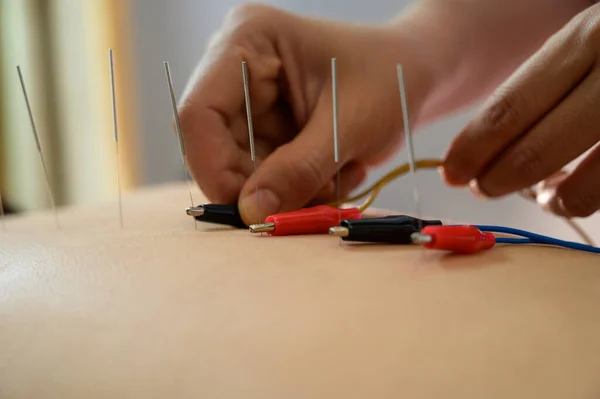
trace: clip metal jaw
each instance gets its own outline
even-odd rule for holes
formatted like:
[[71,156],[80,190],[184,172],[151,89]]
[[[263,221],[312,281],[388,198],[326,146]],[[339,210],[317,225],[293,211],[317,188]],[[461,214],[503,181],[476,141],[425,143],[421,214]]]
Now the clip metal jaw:
[[194,217],[197,221],[225,225],[240,228],[247,228],[247,227],[240,215],[237,205],[231,204],[204,204],[194,207],[190,207],[186,209],[187,215]]
[[277,225],[273,222],[268,222],[270,223],[255,224],[249,225],[249,229],[251,233],[267,233],[275,231]]

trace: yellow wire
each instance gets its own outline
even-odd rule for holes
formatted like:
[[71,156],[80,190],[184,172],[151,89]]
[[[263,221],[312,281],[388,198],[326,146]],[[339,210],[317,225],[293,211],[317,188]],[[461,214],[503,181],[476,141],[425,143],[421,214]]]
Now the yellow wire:
[[[361,213],[370,207],[374,202],[383,188],[394,180],[410,171],[410,165],[406,163],[394,169],[382,177],[369,187],[362,191],[341,201],[343,203],[351,203],[369,196],[359,207]],[[594,244],[592,240],[583,228],[570,219],[565,219],[567,223],[571,227],[584,243],[593,246]],[[415,162],[415,169],[431,169],[440,167],[442,164],[442,160],[432,159],[423,159]],[[527,194],[523,193],[524,197],[532,199],[534,198],[531,193]],[[334,206],[338,206],[337,202],[332,202],[327,205]]]
[[374,203],[381,190],[384,187],[380,186],[376,186],[378,187],[374,187],[366,201],[363,202],[359,207],[360,212],[362,213]]
[[[364,198],[364,197],[369,196],[367,200],[358,208],[363,213],[367,208],[373,204],[380,192],[384,187],[399,177],[409,172],[410,170],[410,165],[406,163],[394,169],[382,177],[369,187],[355,195],[344,199],[340,202],[345,203],[350,203]],[[442,165],[440,160],[432,159],[423,159],[415,162],[415,169],[428,169],[437,168]],[[332,202],[327,205],[333,206],[337,206],[337,202]]]

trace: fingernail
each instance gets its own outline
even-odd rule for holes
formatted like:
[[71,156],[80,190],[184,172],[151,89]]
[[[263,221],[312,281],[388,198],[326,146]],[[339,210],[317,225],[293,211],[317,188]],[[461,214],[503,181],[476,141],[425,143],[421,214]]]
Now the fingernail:
[[[249,218],[258,220],[259,216],[261,217],[260,223],[262,223],[267,216],[278,213],[281,207],[281,202],[278,196],[270,190],[266,189],[260,189],[260,190],[243,198],[240,204],[241,211],[243,215]],[[251,221],[251,223],[256,223],[256,221]]]
[[540,206],[543,210],[554,214],[560,216],[568,216],[568,213],[565,208],[562,199],[556,195],[556,188],[548,188],[540,191],[537,195],[536,201]]
[[545,189],[539,191],[536,196],[536,201],[543,210],[552,212],[552,205],[556,203],[555,189]]
[[562,198],[560,196],[557,201],[558,205],[558,207],[560,210],[560,215],[566,218],[570,218],[574,216],[567,210],[567,209],[564,204],[564,202]]
[[549,189],[556,188],[568,175],[568,173],[564,171],[559,171],[544,181],[540,182],[539,184],[542,190],[543,189]]
[[478,183],[477,180],[471,180],[469,183],[469,188],[472,193],[476,196],[481,199],[488,199],[489,197],[481,188]]

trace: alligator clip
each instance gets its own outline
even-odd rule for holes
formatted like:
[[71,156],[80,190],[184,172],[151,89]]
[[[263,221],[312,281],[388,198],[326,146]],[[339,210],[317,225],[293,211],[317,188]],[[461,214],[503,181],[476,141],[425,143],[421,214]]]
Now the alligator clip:
[[330,228],[329,235],[341,237],[345,241],[396,244],[413,244],[411,236],[419,231],[419,227],[439,225],[443,223],[438,220],[425,220],[403,215],[391,215],[386,217],[355,220],[343,220],[339,226]]
[[480,231],[477,227],[468,225],[459,225],[457,226],[428,226],[413,234],[412,239],[414,243],[420,244],[426,248],[450,251],[455,253],[464,254],[472,254],[484,249],[490,249],[495,245],[496,239],[493,233]]
[[359,208],[350,208],[340,209],[325,205],[321,205],[309,208],[306,208],[296,211],[271,215],[266,218],[264,224],[255,224],[250,226],[250,232],[255,233],[265,233],[275,236],[312,234],[327,234],[330,228],[337,225],[340,220],[340,214],[342,220],[348,219],[353,220],[361,217]]
[[205,204],[185,209],[187,214],[194,217],[197,220],[203,222],[227,225],[239,228],[247,228],[240,215],[237,204]]

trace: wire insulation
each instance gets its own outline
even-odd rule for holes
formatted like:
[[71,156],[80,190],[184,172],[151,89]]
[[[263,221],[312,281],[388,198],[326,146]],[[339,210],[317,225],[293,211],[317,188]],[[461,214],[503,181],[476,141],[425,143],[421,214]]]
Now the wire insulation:
[[[362,199],[368,196],[368,198],[359,208],[361,212],[367,209],[376,199],[382,189],[396,179],[406,174],[410,171],[410,165],[406,163],[394,169],[379,179],[369,187],[354,195],[346,198],[341,201],[343,203],[351,203]],[[415,169],[431,169],[438,168],[442,164],[440,160],[432,159],[423,159],[415,162]],[[327,205],[334,206],[338,206],[337,202],[332,202]]]
[[[531,244],[543,244],[555,246],[581,251],[600,254],[600,248],[587,245],[575,242],[567,241],[527,231],[519,229],[501,226],[485,225],[476,225],[475,227],[484,232],[501,233],[519,236],[529,239]],[[525,244],[525,241],[507,241],[509,238],[502,238],[502,241],[497,241],[501,239],[500,237],[495,241],[499,242],[512,243],[518,243]]]
[[[389,172],[367,188],[356,194],[342,200],[341,203],[350,203],[367,198],[359,207],[361,213],[368,209],[375,201],[383,188],[396,179],[410,172],[410,165],[407,163],[401,165]],[[574,231],[586,245],[577,243],[559,240],[560,242],[581,245],[586,248],[596,248],[592,239],[575,221],[565,218],[566,222]],[[415,169],[435,169],[442,166],[442,161],[438,159],[424,159],[415,161]],[[506,238],[498,238],[498,243],[503,243],[526,244],[531,242],[520,239],[520,241],[504,241]],[[533,199],[533,193],[524,190],[521,195],[528,199]],[[338,207],[339,203],[337,201],[328,203],[329,206]],[[549,237],[545,237],[550,240],[557,240]],[[546,236],[537,235],[538,238]],[[559,244],[550,244],[554,246]]]
[[496,243],[517,244],[531,244],[533,243],[531,239],[527,238],[514,238],[500,237],[496,237]]

